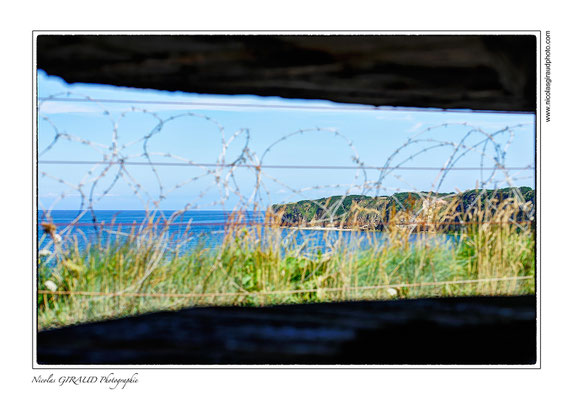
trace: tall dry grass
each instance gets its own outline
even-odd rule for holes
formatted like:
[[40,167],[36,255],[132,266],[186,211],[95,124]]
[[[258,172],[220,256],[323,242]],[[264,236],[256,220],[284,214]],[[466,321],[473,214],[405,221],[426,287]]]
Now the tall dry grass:
[[[535,292],[534,279],[496,281],[491,279],[503,277],[535,277],[535,233],[530,223],[516,222],[523,205],[512,198],[498,204],[481,204],[460,214],[455,204],[439,204],[423,215],[405,211],[392,214],[386,225],[382,239],[376,232],[353,232],[351,240],[339,238],[326,246],[315,246],[308,240],[301,242],[292,239],[298,230],[281,226],[281,215],[267,212],[264,224],[245,226],[241,213],[234,214],[227,227],[224,242],[214,250],[200,245],[189,248],[174,244],[167,227],[152,223],[141,230],[81,247],[77,236],[55,244],[51,256],[41,256],[38,262],[38,328],[44,329],[83,322],[131,315],[159,310],[172,310],[190,306],[211,305],[232,305],[255,306],[285,303],[450,296],[526,294]],[[56,231],[49,227],[43,243],[48,244],[56,241]],[[468,280],[490,280],[476,283],[454,283]],[[321,232],[326,238],[330,233],[326,230]]]

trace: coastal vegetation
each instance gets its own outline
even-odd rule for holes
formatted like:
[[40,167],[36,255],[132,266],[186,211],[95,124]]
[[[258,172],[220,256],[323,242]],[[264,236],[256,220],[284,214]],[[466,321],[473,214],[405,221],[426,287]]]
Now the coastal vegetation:
[[458,193],[402,192],[387,196],[372,197],[363,195],[334,196],[312,200],[305,200],[294,203],[276,204],[271,207],[273,212],[281,213],[281,226],[332,227],[366,230],[382,230],[398,218],[403,224],[417,224],[439,222],[449,231],[457,230],[462,223],[472,218],[472,212],[480,207],[488,210],[489,214],[494,215],[497,209],[497,204],[501,204],[508,199],[514,199],[520,210],[513,216],[515,221],[532,220],[534,215],[535,191],[528,187],[509,187],[495,190],[470,190]]
[[[440,296],[499,295],[531,294],[535,292],[535,256],[534,191],[529,188],[508,188],[495,191],[469,191],[461,193],[399,193],[388,197],[342,196],[272,206],[266,213],[264,223],[245,225],[242,212],[233,214],[227,225],[224,242],[215,248],[199,245],[190,247],[175,243],[164,225],[150,222],[145,229],[116,235],[80,247],[78,236],[61,240],[55,226],[47,223],[39,242],[37,320],[39,330],[90,321],[120,317],[161,310],[174,310],[189,306],[220,305],[256,306],[277,304],[370,299],[393,299]],[[323,246],[313,246],[309,239],[302,242],[288,240],[289,232],[308,227],[322,227],[321,235],[330,235],[332,229],[350,229],[349,237],[339,237]]]

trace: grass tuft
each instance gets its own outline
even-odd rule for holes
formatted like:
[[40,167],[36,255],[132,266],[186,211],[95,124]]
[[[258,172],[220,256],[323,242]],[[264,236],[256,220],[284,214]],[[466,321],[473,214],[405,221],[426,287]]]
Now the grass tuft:
[[[409,216],[399,212],[386,224],[382,239],[374,232],[351,232],[352,240],[340,240],[317,249],[310,240],[299,242],[288,239],[297,229],[281,227],[281,215],[268,210],[265,224],[247,227],[241,224],[241,213],[235,214],[229,222],[223,244],[214,249],[201,245],[186,249],[175,245],[166,227],[151,223],[142,230],[93,243],[83,249],[78,245],[79,237],[72,237],[57,243],[52,239],[57,233],[50,231],[40,242],[41,249],[38,264],[38,326],[40,330],[90,321],[121,317],[159,310],[174,310],[189,306],[216,305],[258,306],[276,304],[371,299],[387,299],[450,296],[531,294],[535,291],[535,279],[495,281],[460,284],[428,285],[432,283],[506,277],[535,277],[535,232],[531,224],[515,222],[522,207],[515,199],[508,198],[493,208],[479,203],[459,216],[451,204],[431,214],[430,220],[408,224]],[[453,229],[446,223],[455,220],[465,222]],[[422,286],[407,286],[420,283],[429,284]]]

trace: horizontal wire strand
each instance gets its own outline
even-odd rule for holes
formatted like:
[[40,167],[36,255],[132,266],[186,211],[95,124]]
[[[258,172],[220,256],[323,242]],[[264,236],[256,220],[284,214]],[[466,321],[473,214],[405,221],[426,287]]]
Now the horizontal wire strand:
[[463,170],[474,171],[486,170],[490,171],[513,170],[533,170],[533,166],[517,167],[451,167],[447,168],[441,167],[390,167],[368,166],[345,166],[311,165],[275,165],[253,164],[230,164],[183,162],[145,162],[123,161],[100,161],[66,160],[39,160],[38,164],[67,165],[123,165],[146,166],[177,166],[200,167],[242,167],[258,169],[259,168],[284,169],[354,169],[387,170],[432,170],[437,171],[454,170],[465,171]]
[[206,293],[121,293],[99,292],[75,291],[60,291],[38,290],[38,294],[67,295],[95,296],[118,297],[187,297],[191,298],[216,297],[245,296],[264,296],[309,293],[313,293],[322,291],[327,292],[368,290],[372,290],[429,286],[440,286],[454,284],[467,284],[487,282],[495,282],[515,280],[529,280],[535,278],[532,276],[519,276],[515,277],[503,277],[467,280],[432,282],[424,282],[405,284],[392,284],[373,286],[361,286],[342,288],[325,288],[261,292],[240,292]]
[[265,104],[233,103],[224,103],[181,101],[138,100],[122,99],[73,98],[38,97],[38,102],[80,102],[78,103],[92,102],[114,104],[135,104],[158,105],[171,105],[205,107],[211,107],[215,108],[220,107],[257,108],[292,109],[307,110],[328,111],[396,111],[419,112],[439,112],[462,113],[483,113],[529,115],[534,115],[534,112],[520,111],[473,110],[469,109],[447,109],[407,107],[377,106],[360,105],[362,106],[342,105],[337,104],[330,106],[309,105]]
[[[145,225],[152,226],[236,226],[264,226],[277,227],[276,224],[269,223],[245,222],[240,223],[216,222],[199,222],[195,223],[179,222],[159,222],[151,223],[143,221],[137,222],[108,222],[103,221],[99,222],[79,222],[73,223],[59,222],[49,223],[58,226],[123,226],[127,227],[132,226],[141,226]],[[482,224],[498,225],[530,224],[536,222],[532,220],[524,221],[473,221],[427,222],[387,223],[382,225],[401,226],[428,226],[451,225],[473,225]],[[311,229],[324,228],[326,227],[304,226],[291,228],[294,229]],[[341,230],[336,228],[332,228],[332,230]],[[288,228],[288,226],[278,226]]]

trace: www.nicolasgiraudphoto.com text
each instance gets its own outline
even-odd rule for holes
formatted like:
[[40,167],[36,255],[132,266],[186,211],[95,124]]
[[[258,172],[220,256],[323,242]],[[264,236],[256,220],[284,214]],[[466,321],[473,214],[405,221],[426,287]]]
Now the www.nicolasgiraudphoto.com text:
[[551,82],[552,84],[551,75],[551,36],[550,31],[546,31],[545,36],[545,79],[545,102],[546,118],[546,122],[550,122],[551,96]]

